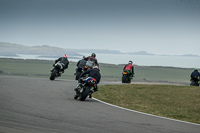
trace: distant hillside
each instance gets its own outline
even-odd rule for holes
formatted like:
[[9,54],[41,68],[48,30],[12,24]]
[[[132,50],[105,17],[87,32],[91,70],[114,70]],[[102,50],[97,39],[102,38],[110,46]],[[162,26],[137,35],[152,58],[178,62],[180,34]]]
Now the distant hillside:
[[64,49],[56,47],[51,47],[46,45],[40,46],[25,46],[23,45],[10,43],[0,42],[0,55],[7,56],[13,56],[17,54],[30,54],[41,55],[43,57],[55,57],[62,55],[66,53],[69,56],[83,56],[77,53],[95,53],[112,54],[121,54],[121,52],[119,51],[113,50],[109,50],[91,49]]
[[188,54],[184,55],[179,55],[181,56],[194,57],[200,57],[198,55]]
[[8,43],[0,42],[0,55],[8,56],[10,55],[12,56],[18,54],[31,54],[35,55],[50,56],[62,56],[63,54],[67,54],[69,56],[79,56],[80,54],[75,53],[75,52],[63,49],[56,47],[51,47],[46,45],[40,46],[25,46],[17,44]]
[[[40,57],[50,57],[48,58],[54,57],[58,57],[63,55],[64,54],[68,54],[66,55],[70,56],[74,58],[78,58],[73,56],[84,56],[79,54],[80,53],[89,53],[106,54],[121,54],[138,55],[154,55],[156,54],[146,52],[146,51],[131,52],[123,53],[119,51],[115,50],[97,49],[65,49],[57,47],[47,46],[49,45],[35,46],[26,46],[18,44],[2,42],[0,42],[0,56],[17,56],[17,54],[27,54],[40,55]],[[200,57],[197,55],[188,54],[184,55],[175,55],[178,56],[197,57]],[[159,55],[162,56],[173,56],[171,55]]]
[[78,53],[97,53],[102,54],[100,53],[105,54],[122,54],[120,51],[114,50],[98,49],[72,49],[70,50]]
[[139,55],[154,55],[156,54],[148,53],[145,51],[140,51],[136,52],[130,52],[126,54]]

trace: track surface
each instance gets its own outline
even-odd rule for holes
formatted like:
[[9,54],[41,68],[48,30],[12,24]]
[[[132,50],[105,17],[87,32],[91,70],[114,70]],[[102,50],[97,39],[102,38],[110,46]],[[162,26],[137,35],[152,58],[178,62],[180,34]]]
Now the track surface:
[[74,81],[56,79],[55,81],[51,81],[47,78],[48,79],[35,78],[31,78],[8,76],[0,76],[0,133],[86,133],[84,132],[93,133],[165,133],[200,133],[200,125],[198,125],[170,120],[155,117],[141,114],[117,108],[101,103],[92,99],[87,98],[84,102],[77,100],[73,99],[74,93],[74,88],[78,82]]

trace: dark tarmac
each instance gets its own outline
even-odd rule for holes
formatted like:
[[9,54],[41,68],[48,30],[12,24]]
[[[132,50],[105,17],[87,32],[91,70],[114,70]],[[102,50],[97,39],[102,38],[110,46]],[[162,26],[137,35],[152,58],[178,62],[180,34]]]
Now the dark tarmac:
[[49,78],[33,78],[9,76],[1,76],[0,77],[0,133],[87,133],[156,133],[200,133],[200,125],[170,120],[161,118],[121,109],[101,103],[93,99],[88,98],[84,101],[81,101],[73,99],[75,92],[73,91],[78,81],[58,79],[54,81],[50,81]]

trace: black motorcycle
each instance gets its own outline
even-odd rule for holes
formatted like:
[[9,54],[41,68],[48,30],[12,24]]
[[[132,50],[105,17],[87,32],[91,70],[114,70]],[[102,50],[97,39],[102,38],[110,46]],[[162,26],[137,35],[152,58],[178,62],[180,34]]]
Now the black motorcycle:
[[131,80],[132,78],[130,74],[130,71],[124,70],[122,73],[122,83],[131,83]]
[[190,86],[199,86],[199,81],[197,80],[189,80],[191,81]]
[[76,74],[75,72],[76,77],[75,75],[75,80],[78,80],[81,74],[85,71],[87,71],[88,67],[86,66],[83,67],[79,66],[76,68]]
[[50,80],[55,80],[55,78],[60,77],[62,73],[63,73],[65,72],[61,70],[63,70],[63,64],[59,62],[58,62],[54,64],[52,69],[49,71],[51,71],[50,76]]
[[81,82],[79,86],[76,91],[76,95],[74,96],[74,100],[75,99],[79,98],[79,100],[84,101],[89,95],[90,97],[93,91],[93,87],[97,86],[96,85],[96,79],[95,79],[91,77],[85,78],[85,80],[82,76],[81,81]]

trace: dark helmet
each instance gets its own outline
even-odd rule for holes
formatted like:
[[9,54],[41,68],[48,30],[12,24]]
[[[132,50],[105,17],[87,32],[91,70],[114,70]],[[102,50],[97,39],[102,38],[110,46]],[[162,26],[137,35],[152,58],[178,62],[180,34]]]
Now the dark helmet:
[[130,61],[127,63],[131,64],[134,62]]
[[90,55],[95,58],[97,56],[95,55],[97,54],[93,53]]

